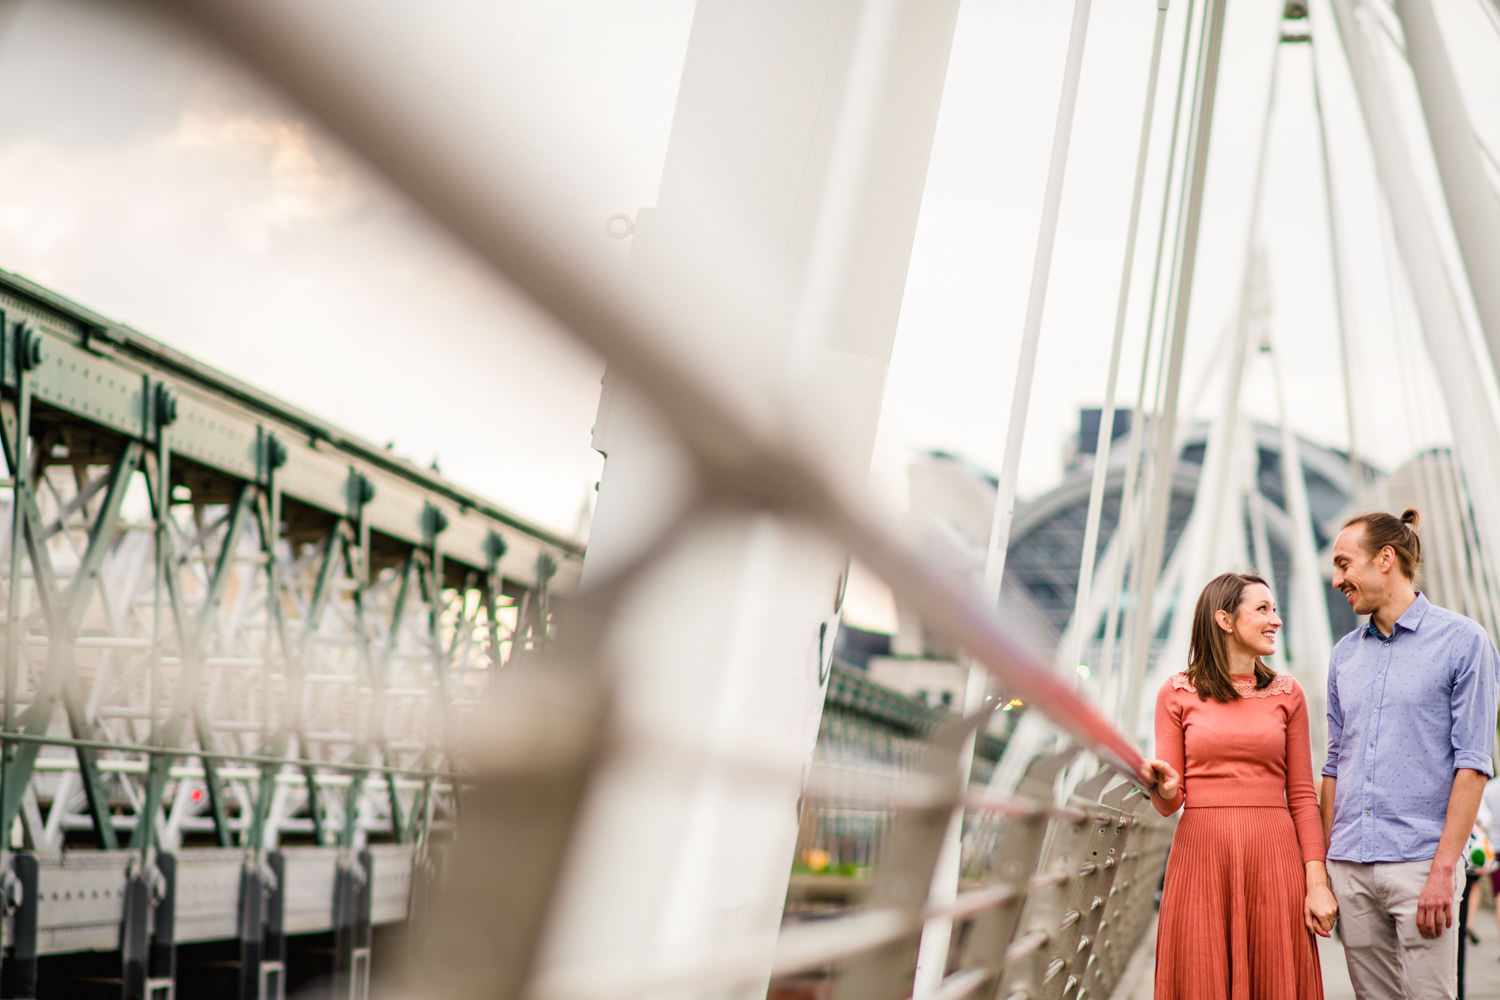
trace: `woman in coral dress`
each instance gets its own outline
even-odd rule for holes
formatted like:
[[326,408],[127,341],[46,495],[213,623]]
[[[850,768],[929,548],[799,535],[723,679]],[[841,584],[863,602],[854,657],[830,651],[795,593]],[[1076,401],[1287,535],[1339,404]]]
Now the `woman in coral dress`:
[[1148,763],[1157,780],[1152,803],[1163,816],[1183,808],[1168,862],[1158,930],[1155,1000],[1322,1000],[1323,990],[1314,934],[1328,935],[1338,911],[1325,870],[1325,843],[1313,781],[1307,708],[1302,688],[1288,675],[1275,673],[1260,658],[1274,652],[1280,621],[1269,586],[1258,576],[1224,573],[1205,586],[1195,608],[1188,670],[1168,678],[1157,697],[1155,723],[1157,759]]

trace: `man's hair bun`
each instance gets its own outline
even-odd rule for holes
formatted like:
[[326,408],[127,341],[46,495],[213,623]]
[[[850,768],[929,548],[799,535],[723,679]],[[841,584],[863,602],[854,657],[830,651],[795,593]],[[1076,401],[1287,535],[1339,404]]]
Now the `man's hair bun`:
[[1421,514],[1414,508],[1406,508],[1399,518],[1387,512],[1372,512],[1351,517],[1344,525],[1346,529],[1359,525],[1363,526],[1362,536],[1359,540],[1363,549],[1373,557],[1388,545],[1393,549],[1402,572],[1409,580],[1415,581],[1421,561],[1421,542],[1417,531]]

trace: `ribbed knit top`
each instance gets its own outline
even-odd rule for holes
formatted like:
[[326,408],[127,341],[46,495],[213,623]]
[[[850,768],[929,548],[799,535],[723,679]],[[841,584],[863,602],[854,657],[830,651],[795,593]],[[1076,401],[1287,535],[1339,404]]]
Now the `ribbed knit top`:
[[1265,688],[1255,690],[1253,678],[1234,679],[1239,699],[1226,703],[1200,697],[1185,675],[1179,672],[1168,679],[1158,693],[1155,716],[1156,756],[1170,764],[1183,777],[1177,803],[1187,808],[1260,806],[1289,808],[1304,861],[1325,859],[1325,847],[1317,797],[1313,787],[1308,716],[1304,692],[1293,678],[1281,673]]

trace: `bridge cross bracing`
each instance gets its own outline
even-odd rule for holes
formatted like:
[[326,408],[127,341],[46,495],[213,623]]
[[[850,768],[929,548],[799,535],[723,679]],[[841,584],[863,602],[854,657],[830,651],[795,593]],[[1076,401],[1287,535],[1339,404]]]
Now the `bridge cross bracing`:
[[[369,884],[362,920],[381,924],[406,918],[414,873],[423,871],[432,838],[451,831],[455,818],[455,773],[465,756],[455,728],[478,709],[498,668],[534,654],[546,633],[548,589],[576,584],[580,548],[367,443],[18,278],[0,275],[0,354],[4,359],[5,530],[0,555],[6,562],[5,755],[0,777],[0,824],[17,867],[7,974],[35,979],[35,955],[125,948],[126,995],[146,987],[131,980],[130,963],[181,943],[228,938],[259,942],[272,908],[246,927],[241,882],[272,895],[278,933],[331,932],[341,918],[338,890],[352,871]],[[175,925],[166,934],[149,919],[165,894],[176,894]],[[269,953],[245,964],[256,982],[281,959]],[[157,901],[132,913],[138,885]],[[15,933],[16,919],[33,920],[26,943]]]
[[[1173,559],[1164,561],[1183,386],[1183,359],[1225,4],[1188,4],[1181,65],[1197,67],[1191,95],[1179,81],[1167,189],[1181,199],[1171,239],[1157,238],[1161,339],[1142,374],[1139,410],[1157,418],[1129,455],[1120,528],[1099,560],[1087,540],[1081,576],[1115,577],[1102,603],[1083,585],[1060,661],[1075,663],[1084,615],[1125,621],[1118,654],[1101,660],[1113,694],[1097,706],[1015,640],[993,613],[1014,500],[1012,474],[1002,474],[981,597],[906,547],[856,500],[858,477],[829,453],[799,405],[835,345],[880,367],[890,347],[848,325],[850,279],[903,268],[910,228],[889,260],[860,239],[870,218],[901,228],[870,199],[891,128],[909,140],[918,176],[905,175],[890,215],[917,199],[955,6],[891,2],[837,7],[830,35],[843,106],[816,125],[826,189],[787,212],[809,232],[796,249],[808,282],[784,325],[755,308],[736,312],[733,290],[684,296],[661,243],[641,282],[623,280],[557,231],[533,186],[465,171],[485,155],[389,90],[390,81],[311,25],[278,14],[160,3],[268,75],[500,274],[610,362],[613,380],[637,393],[617,410],[649,410],[668,430],[605,426],[607,496],[675,465],[691,471],[669,503],[628,494],[615,503],[662,508],[642,526],[597,536],[581,593],[559,612],[550,662],[494,673],[485,731],[465,773],[475,789],[445,866],[465,874],[436,903],[423,982],[431,990],[501,996],[738,995],[806,976],[844,996],[1107,996],[1144,927],[1169,830],[1140,816],[1139,705],[1153,671],[1152,645],[1174,596],[1197,585],[1206,567],[1265,548],[1246,424],[1234,402],[1250,356],[1265,343],[1252,225],[1227,366],[1230,388],[1209,433],[1199,494]],[[742,647],[763,651],[746,621],[795,620],[813,657],[815,683],[772,672],[760,680],[815,723],[829,673],[828,610],[777,605],[763,596],[800,572],[838,615],[844,577],[826,572],[851,553],[882,576],[930,627],[973,657],[965,716],[935,724],[894,775],[807,766],[817,725],[790,725],[757,744],[721,702],[750,688],[707,685],[698,726],[633,714],[631,686],[649,682],[611,633],[622,626],[659,660],[684,607],[641,604],[640,594],[718,565],[739,569],[729,594],[759,600],[762,618],[694,613],[738,627]],[[1495,485],[1482,460],[1496,431],[1494,373],[1453,294],[1462,278],[1433,264],[1433,214],[1418,205],[1366,49],[1392,29],[1384,7],[1335,1],[1330,10],[1367,119],[1398,245],[1435,367],[1448,382],[1453,451],[1417,469],[1424,490],[1455,513],[1442,570],[1453,603],[1493,623],[1495,571],[1482,537]],[[875,870],[826,920],[781,923],[780,888],[764,876],[791,852],[798,803],[804,816],[842,809],[873,831]],[[1314,550],[1294,438],[1283,434],[1293,601],[1307,626],[1289,664],[1298,673],[1318,669]],[[1078,2],[1025,336],[1039,336],[1050,252],[1089,5]],[[988,720],[988,682],[1026,702],[1027,716],[984,790],[970,784],[975,731]],[[775,345],[775,379],[708,363],[729,314]],[[1424,104],[1436,83],[1421,3],[1397,5]],[[681,844],[639,845],[619,836],[646,809],[680,819]],[[1487,274],[1485,235],[1457,227],[1469,287]],[[712,849],[728,815],[773,835],[733,839],[730,854]],[[225,520],[164,529],[202,541],[233,522],[241,501],[227,497]],[[1305,43],[1300,5],[1288,4],[1277,47]],[[709,658],[730,681],[765,664],[743,654]],[[896,80],[930,102],[895,112],[882,102]],[[1443,170],[1444,197],[1456,204],[1474,171]],[[1017,443],[1029,378],[1023,363],[1010,430]],[[1181,643],[1181,615],[1171,618],[1164,662]],[[702,674],[703,648],[684,643],[679,656]],[[326,536],[323,567],[351,544]],[[1092,488],[1089,535],[1097,531],[1101,487]],[[1487,306],[1475,302],[1476,328],[1494,332]],[[664,192],[659,233],[676,236]],[[727,25],[705,10],[701,39]],[[869,429],[843,426],[857,454]],[[1435,150],[1441,165],[1474,150]],[[1224,527],[1248,516],[1251,539]],[[1159,12],[1151,72],[1163,53]],[[200,595],[216,587],[205,557]],[[1115,606],[1125,580],[1137,603]],[[659,888],[643,883],[640,873],[668,875]]]

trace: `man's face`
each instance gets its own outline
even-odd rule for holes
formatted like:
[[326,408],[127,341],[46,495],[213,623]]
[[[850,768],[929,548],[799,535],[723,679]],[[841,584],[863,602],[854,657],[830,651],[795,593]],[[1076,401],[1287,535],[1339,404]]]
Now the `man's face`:
[[1333,550],[1334,571],[1331,585],[1344,594],[1355,614],[1360,615],[1370,614],[1383,605],[1387,595],[1386,581],[1379,565],[1380,553],[1373,555],[1366,551],[1364,544],[1365,527],[1362,523],[1345,528],[1336,539]]

